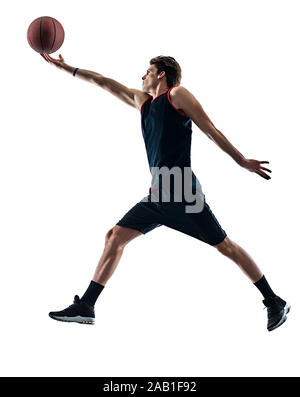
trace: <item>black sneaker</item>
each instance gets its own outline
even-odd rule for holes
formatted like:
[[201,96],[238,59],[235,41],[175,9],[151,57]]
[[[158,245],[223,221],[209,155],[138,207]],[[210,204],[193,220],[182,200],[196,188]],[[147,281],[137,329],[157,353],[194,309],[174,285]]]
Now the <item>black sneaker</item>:
[[82,302],[77,294],[74,298],[74,303],[67,308],[61,311],[54,312],[50,312],[49,315],[51,318],[60,321],[71,322],[75,322],[85,324],[94,324],[95,318],[94,307],[83,301]]
[[271,331],[275,329],[281,325],[285,322],[287,318],[287,314],[290,310],[290,305],[278,296],[274,296],[276,297],[270,297],[263,300],[264,305],[267,307],[268,315],[268,322],[267,327],[268,331]]

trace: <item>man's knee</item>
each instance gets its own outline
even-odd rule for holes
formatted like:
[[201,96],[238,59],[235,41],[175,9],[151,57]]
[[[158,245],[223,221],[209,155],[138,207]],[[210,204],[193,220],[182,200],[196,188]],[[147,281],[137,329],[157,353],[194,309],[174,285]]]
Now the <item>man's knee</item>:
[[106,233],[105,240],[105,245],[108,246],[113,246],[116,248],[123,248],[124,244],[124,242],[122,239],[122,237],[117,227],[115,226],[114,226]]
[[235,243],[230,239],[229,239],[227,235],[224,240],[220,243],[214,246],[214,247],[218,249],[218,251],[227,256],[232,256],[234,253],[236,249]]
[[116,225],[110,229],[106,234],[105,239],[105,244],[111,246],[112,246],[118,249],[123,249],[127,243],[133,239],[135,237],[143,233],[139,232],[139,231],[127,228],[117,225]]

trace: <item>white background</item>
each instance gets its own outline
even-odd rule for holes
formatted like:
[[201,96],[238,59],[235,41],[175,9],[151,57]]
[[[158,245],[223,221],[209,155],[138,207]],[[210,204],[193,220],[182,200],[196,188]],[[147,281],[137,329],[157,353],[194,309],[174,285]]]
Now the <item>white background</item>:
[[[298,160],[299,144],[299,24],[296,1],[240,0],[179,1],[175,0],[127,1],[28,1],[1,2],[1,139],[0,143],[1,197],[0,217],[1,267],[0,291],[1,305],[1,376],[299,376],[299,226]],[[261,268],[274,291],[290,302],[292,308],[287,323],[270,334],[266,329],[267,311],[263,309],[262,296],[235,264],[208,245],[164,226],[132,241],[125,249],[121,262],[100,296],[96,306],[96,326],[88,326],[55,322],[47,316],[49,311],[62,309],[71,304],[75,294],[82,295],[90,282],[104,246],[104,235],[133,205],[147,194],[151,178],[140,127],[140,113],[108,93],[49,64],[28,45],[26,35],[29,24],[39,16],[52,16],[61,22],[65,31],[65,41],[54,57],[61,53],[69,65],[94,71],[115,79],[131,88],[141,88],[141,78],[148,67],[150,58],[159,55],[171,55],[177,59],[183,70],[182,84],[195,95],[217,128],[248,158],[271,161],[272,179],[268,181],[240,167],[193,125],[192,167],[200,181],[210,207],[229,237],[244,247]]]

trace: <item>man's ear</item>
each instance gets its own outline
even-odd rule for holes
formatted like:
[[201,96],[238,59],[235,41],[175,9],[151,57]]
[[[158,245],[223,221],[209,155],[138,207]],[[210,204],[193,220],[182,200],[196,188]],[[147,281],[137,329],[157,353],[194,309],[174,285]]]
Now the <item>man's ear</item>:
[[158,78],[161,79],[165,76],[166,76],[166,75],[165,71],[163,71],[158,74]]

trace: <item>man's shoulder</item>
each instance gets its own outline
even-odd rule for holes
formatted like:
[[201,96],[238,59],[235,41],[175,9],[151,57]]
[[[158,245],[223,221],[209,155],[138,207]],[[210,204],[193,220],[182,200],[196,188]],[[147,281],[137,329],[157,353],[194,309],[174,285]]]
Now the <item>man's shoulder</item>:
[[169,93],[171,102],[174,107],[179,111],[185,115],[185,112],[183,110],[185,106],[184,106],[186,99],[189,95],[192,95],[190,93],[185,87],[181,86],[174,86],[170,91]]
[[171,88],[170,93],[170,97],[174,98],[178,97],[182,97],[191,93],[184,87],[180,85],[179,86],[175,86]]

